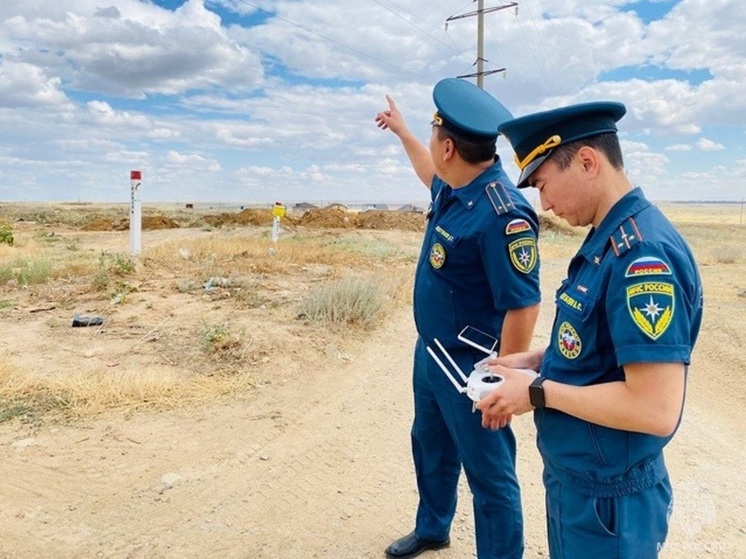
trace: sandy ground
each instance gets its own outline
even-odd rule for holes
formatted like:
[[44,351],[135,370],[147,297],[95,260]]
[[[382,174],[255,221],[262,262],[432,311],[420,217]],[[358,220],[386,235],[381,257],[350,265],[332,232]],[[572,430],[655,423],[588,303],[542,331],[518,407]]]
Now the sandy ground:
[[[409,431],[412,414],[410,368],[414,329],[409,306],[401,305],[377,331],[342,348],[303,361],[303,352],[276,353],[251,394],[209,406],[158,413],[113,414],[75,425],[46,424],[34,429],[17,421],[0,424],[0,557],[11,559],[54,558],[223,558],[228,559],[379,558],[391,540],[410,531],[417,499],[409,448]],[[703,267],[704,284],[713,288],[692,370],[683,424],[666,454],[677,498],[669,540],[661,558],[746,558],[746,500],[743,387],[746,304],[743,265],[727,270],[721,266]],[[39,367],[72,366],[87,358],[113,359],[114,347],[65,352],[65,332],[40,321],[26,326],[3,319],[2,347],[18,364]],[[519,468],[525,513],[526,559],[547,558],[540,467],[530,415],[513,420],[519,443]],[[442,559],[473,557],[474,545],[470,497],[464,481],[450,548],[427,556]],[[534,344],[543,346],[550,326],[552,293],[564,272],[566,257],[543,258],[544,305]],[[91,341],[91,329],[74,329],[79,349]],[[143,358],[133,352],[115,356],[118,361]],[[126,244],[126,236],[108,242]]]

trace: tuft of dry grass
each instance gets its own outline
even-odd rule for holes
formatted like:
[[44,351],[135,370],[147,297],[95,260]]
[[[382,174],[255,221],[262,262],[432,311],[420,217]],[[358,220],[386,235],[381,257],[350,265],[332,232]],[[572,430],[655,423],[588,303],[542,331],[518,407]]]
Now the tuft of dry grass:
[[338,280],[320,285],[311,290],[301,306],[301,314],[312,322],[317,322],[336,325],[358,325],[366,329],[370,329],[379,324],[385,312],[386,293],[380,279],[348,276]]
[[227,395],[239,393],[254,386],[253,376],[247,372],[230,376],[185,376],[171,368],[152,368],[134,371],[122,371],[110,370],[88,371],[74,370],[58,376],[43,376],[29,370],[20,370],[12,365],[7,355],[0,355],[0,403],[3,411],[0,415],[0,422],[18,418],[27,422],[36,422],[42,416],[56,417],[62,419],[90,418],[112,411],[132,412],[142,408],[158,410],[173,409],[214,402]]

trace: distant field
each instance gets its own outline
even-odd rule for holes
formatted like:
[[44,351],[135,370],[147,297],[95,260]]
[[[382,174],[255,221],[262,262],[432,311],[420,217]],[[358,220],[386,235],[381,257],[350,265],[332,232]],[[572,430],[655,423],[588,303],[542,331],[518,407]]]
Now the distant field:
[[684,203],[664,202],[657,204],[672,221],[679,223],[709,223],[723,225],[746,225],[746,206],[742,203]]

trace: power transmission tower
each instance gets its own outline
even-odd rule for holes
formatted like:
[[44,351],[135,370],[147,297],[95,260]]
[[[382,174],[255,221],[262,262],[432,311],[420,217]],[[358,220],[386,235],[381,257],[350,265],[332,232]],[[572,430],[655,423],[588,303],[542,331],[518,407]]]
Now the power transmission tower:
[[484,6],[484,0],[475,0],[478,5],[477,10],[459,15],[451,16],[446,19],[446,30],[449,21],[470,17],[477,16],[477,58],[476,63],[478,72],[457,76],[459,78],[477,77],[477,87],[483,88],[484,82],[484,76],[500,72],[504,72],[506,68],[501,68],[484,72],[484,14],[515,7],[517,12],[518,2],[509,2],[502,5],[485,9]]

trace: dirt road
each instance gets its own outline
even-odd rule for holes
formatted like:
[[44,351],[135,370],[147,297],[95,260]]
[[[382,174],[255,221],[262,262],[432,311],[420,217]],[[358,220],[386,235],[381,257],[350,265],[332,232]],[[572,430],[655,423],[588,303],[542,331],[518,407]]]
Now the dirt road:
[[[413,329],[408,309],[399,310],[385,328],[354,355],[330,355],[326,367],[315,370],[280,370],[245,401],[189,413],[146,415],[97,421],[83,428],[54,428],[27,437],[19,426],[0,425],[0,472],[2,489],[0,556],[10,558],[191,558],[204,557],[249,559],[329,557],[354,558],[380,557],[388,541],[410,529],[416,500],[408,442],[411,407],[409,367]],[[742,423],[732,423],[743,416],[718,415],[707,395],[691,390],[683,428],[667,453],[678,496],[667,557],[741,557],[745,548],[743,464]],[[523,484],[528,558],[545,557],[540,467],[529,416],[514,420],[520,447],[520,475]],[[470,557],[473,553],[470,502],[464,486],[450,547],[432,556],[442,558]]]

